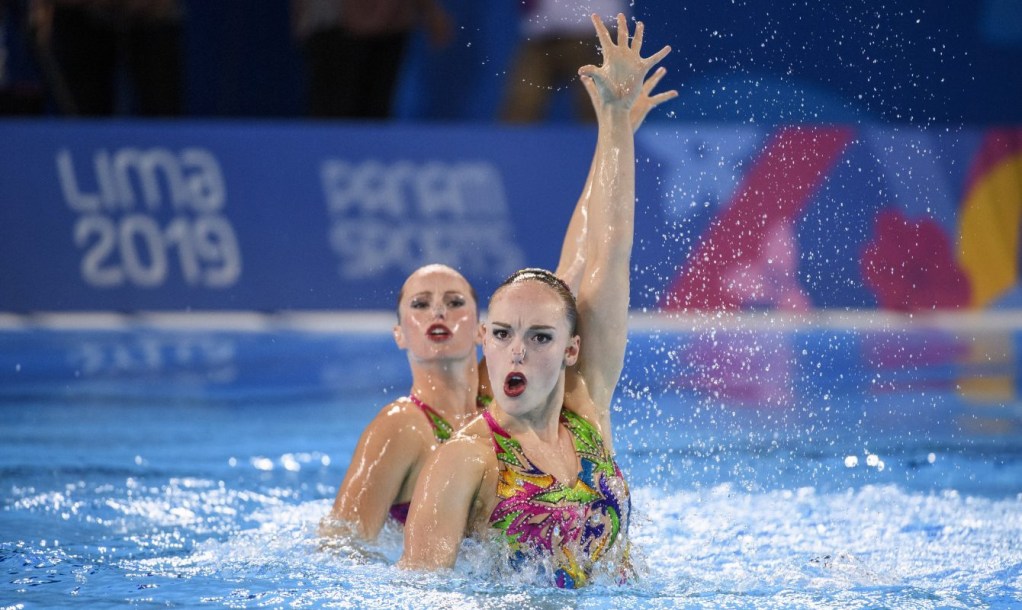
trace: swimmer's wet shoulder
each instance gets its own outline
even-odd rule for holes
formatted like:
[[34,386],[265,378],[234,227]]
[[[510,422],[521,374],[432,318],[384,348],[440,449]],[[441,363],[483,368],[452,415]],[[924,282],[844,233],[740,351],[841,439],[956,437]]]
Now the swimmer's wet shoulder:
[[395,514],[391,515],[391,508],[411,500],[415,479],[425,458],[438,443],[432,421],[422,409],[406,398],[401,398],[383,407],[363,432],[330,513],[330,518],[347,521],[356,525],[359,535],[367,539],[374,539],[388,516],[402,516],[403,511],[399,505]]
[[[419,409],[431,428],[434,440],[438,444],[450,439],[454,432],[453,426],[434,409],[412,393],[405,399]],[[410,500],[402,500],[406,490],[402,489],[402,494],[399,494],[399,501],[390,506],[389,516],[393,519],[402,524],[406,523],[410,505]],[[399,411],[402,417],[407,419],[409,410],[402,404]],[[404,487],[413,487],[408,484]],[[415,416],[410,416],[413,421]],[[422,436],[421,431],[418,436]],[[417,459],[417,463],[422,461]],[[408,493],[412,492],[409,488]]]

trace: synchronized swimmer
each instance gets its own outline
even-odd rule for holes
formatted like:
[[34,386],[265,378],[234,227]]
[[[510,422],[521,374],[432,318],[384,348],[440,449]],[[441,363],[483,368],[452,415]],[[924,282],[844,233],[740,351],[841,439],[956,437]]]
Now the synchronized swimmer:
[[[604,58],[603,65],[579,68],[580,79],[597,110],[598,136],[592,165],[564,238],[557,272],[528,268],[511,275],[490,297],[488,322],[479,324],[476,292],[462,275],[445,265],[429,265],[412,272],[400,291],[394,340],[407,354],[413,378],[409,395],[385,406],[364,431],[322,531],[327,534],[346,533],[372,540],[389,516],[405,524],[405,551],[398,565],[416,570],[452,567],[464,536],[504,539],[516,565],[534,558],[540,565],[553,560],[552,581],[560,587],[582,586],[598,564],[608,564],[610,571],[627,577],[627,527],[630,504],[627,483],[614,461],[609,406],[622,369],[627,335],[629,268],[634,219],[634,133],[650,110],[678,93],[652,94],[665,69],[646,75],[670,50],[668,46],[647,58],[640,57],[644,25],[639,21],[630,40],[625,15],[618,15],[616,44],[600,18],[592,16]],[[484,359],[477,363],[475,350],[481,341]]]

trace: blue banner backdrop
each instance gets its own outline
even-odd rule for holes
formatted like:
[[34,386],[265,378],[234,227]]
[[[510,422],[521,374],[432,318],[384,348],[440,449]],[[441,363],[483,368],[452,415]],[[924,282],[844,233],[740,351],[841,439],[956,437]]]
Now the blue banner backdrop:
[[390,308],[407,273],[427,262],[445,262],[463,271],[483,294],[524,263],[556,266],[561,237],[588,170],[595,133],[582,127],[540,131],[466,127],[318,127],[200,123],[116,123],[110,124],[10,123],[0,126],[0,182],[0,310],[361,309]]
[[[595,128],[576,126],[514,128],[485,125],[389,126],[198,122],[12,122],[0,122],[0,311],[390,309],[406,274],[424,263],[443,262],[462,270],[484,298],[509,272],[524,265],[555,267],[565,227],[589,169]],[[908,310],[1017,305],[1022,181],[1022,130],[914,130],[866,126],[769,127],[678,126],[653,122],[643,127],[638,139],[637,212],[632,308],[705,309],[879,307]]]

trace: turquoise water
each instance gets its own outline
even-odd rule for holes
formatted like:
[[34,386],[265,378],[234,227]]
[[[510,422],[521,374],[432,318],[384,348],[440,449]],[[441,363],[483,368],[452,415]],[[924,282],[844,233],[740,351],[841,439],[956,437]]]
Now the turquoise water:
[[436,575],[408,573],[391,566],[400,553],[400,532],[388,529],[372,547],[326,546],[315,530],[329,507],[362,428],[382,402],[408,389],[407,365],[385,332],[308,332],[269,325],[242,331],[162,329],[142,324],[111,330],[50,330],[31,324],[0,331],[0,607],[169,606],[173,607],[500,608],[1022,608],[1022,367],[1018,356],[1022,335],[1012,329],[888,328],[752,328],[733,323],[727,328],[698,327],[685,331],[634,330],[614,419],[619,459],[633,487],[632,539],[640,577],[623,587],[607,581],[576,593],[544,588],[494,569],[489,549],[467,543],[453,572]]

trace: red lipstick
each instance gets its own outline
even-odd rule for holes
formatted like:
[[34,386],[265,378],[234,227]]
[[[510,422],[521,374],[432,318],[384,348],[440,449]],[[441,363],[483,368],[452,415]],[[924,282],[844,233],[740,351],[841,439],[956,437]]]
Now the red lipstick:
[[505,377],[504,390],[505,395],[512,398],[520,395],[525,391],[527,384],[527,380],[524,374],[517,372],[511,372]]
[[431,341],[440,343],[449,340],[453,335],[450,329],[442,324],[438,323],[430,326],[427,330],[427,336]]

